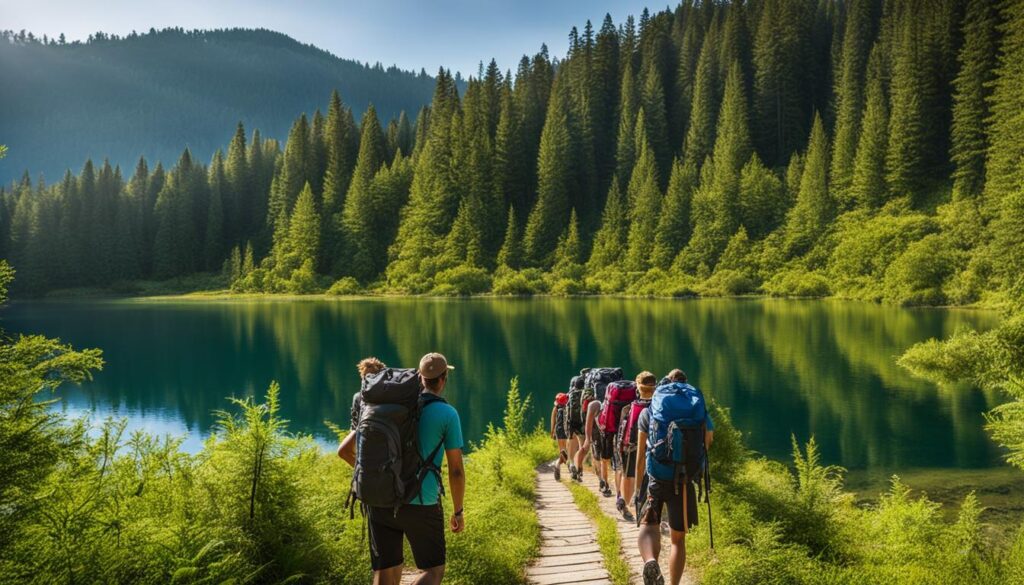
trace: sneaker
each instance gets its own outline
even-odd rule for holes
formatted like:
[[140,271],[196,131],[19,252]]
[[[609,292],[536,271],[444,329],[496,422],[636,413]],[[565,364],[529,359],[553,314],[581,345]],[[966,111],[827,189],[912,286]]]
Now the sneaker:
[[601,491],[602,495],[607,498],[612,496],[612,492],[608,484],[604,483],[603,489]]
[[657,560],[649,560],[644,564],[643,573],[643,581],[644,585],[664,585],[665,582],[663,577]]
[[624,512],[626,508],[626,504],[624,499],[622,497],[618,497],[616,500],[616,508],[620,513]]
[[559,466],[554,469],[554,478],[556,481],[560,481],[561,477],[560,470],[560,466]]
[[628,508],[624,507],[621,511],[621,515],[626,521],[633,522],[635,521],[635,518]]

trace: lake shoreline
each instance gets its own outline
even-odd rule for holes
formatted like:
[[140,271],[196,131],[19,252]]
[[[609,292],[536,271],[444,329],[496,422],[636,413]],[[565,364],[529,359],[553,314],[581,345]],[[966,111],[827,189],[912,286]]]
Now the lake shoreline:
[[364,292],[355,294],[335,295],[324,293],[299,294],[285,293],[238,293],[225,289],[199,290],[194,291],[150,294],[121,294],[105,289],[71,289],[52,292],[40,298],[12,298],[11,303],[40,302],[112,301],[145,303],[176,302],[238,302],[259,301],[292,302],[327,301],[336,302],[374,300],[444,300],[461,301],[483,299],[518,300],[539,299],[572,299],[675,300],[682,301],[705,300],[735,300],[828,301],[851,302],[913,310],[920,309],[958,310],[989,312],[1002,310],[1001,304],[980,302],[963,305],[904,305],[839,296],[816,297],[812,296],[776,296],[767,294],[658,296],[619,293],[605,294],[560,294],[542,293],[523,295],[505,295],[490,293],[463,295],[416,294],[396,292]]

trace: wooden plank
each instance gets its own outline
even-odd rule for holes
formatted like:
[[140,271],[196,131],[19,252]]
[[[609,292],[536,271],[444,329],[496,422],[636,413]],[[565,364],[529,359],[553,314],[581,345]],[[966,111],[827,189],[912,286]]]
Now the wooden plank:
[[572,564],[563,564],[551,566],[535,566],[527,568],[527,575],[539,575],[563,572],[568,570],[575,571],[584,571],[598,569],[603,569],[603,564],[599,561],[585,561]]
[[608,575],[607,571],[602,567],[596,570],[580,571],[572,571],[542,575],[536,575],[531,577],[531,582],[537,585],[553,585],[574,584],[583,581],[607,579]]

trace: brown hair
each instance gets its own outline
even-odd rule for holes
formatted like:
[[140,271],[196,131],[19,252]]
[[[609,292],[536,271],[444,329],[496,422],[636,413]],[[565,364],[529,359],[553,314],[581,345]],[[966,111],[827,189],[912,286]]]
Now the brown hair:
[[656,384],[657,380],[654,374],[648,371],[643,371],[636,375],[635,381],[638,386],[652,386]]
[[429,379],[421,377],[423,384],[427,389],[437,393],[441,381],[447,379],[447,371],[435,378]]
[[382,361],[375,357],[367,357],[358,362],[357,367],[360,377],[365,377],[369,375],[377,373],[383,370],[386,366]]
[[670,380],[680,382],[687,382],[687,374],[682,370],[677,368],[670,371],[667,376]]

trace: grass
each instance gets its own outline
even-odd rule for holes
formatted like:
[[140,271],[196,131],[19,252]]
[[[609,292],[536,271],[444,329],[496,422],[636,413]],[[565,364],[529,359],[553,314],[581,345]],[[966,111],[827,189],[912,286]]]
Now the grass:
[[628,565],[621,555],[621,540],[619,536],[616,521],[604,513],[601,509],[597,497],[586,487],[570,482],[566,484],[572,494],[577,507],[597,525],[597,540],[604,562],[612,581],[616,585],[629,585],[630,571]]

